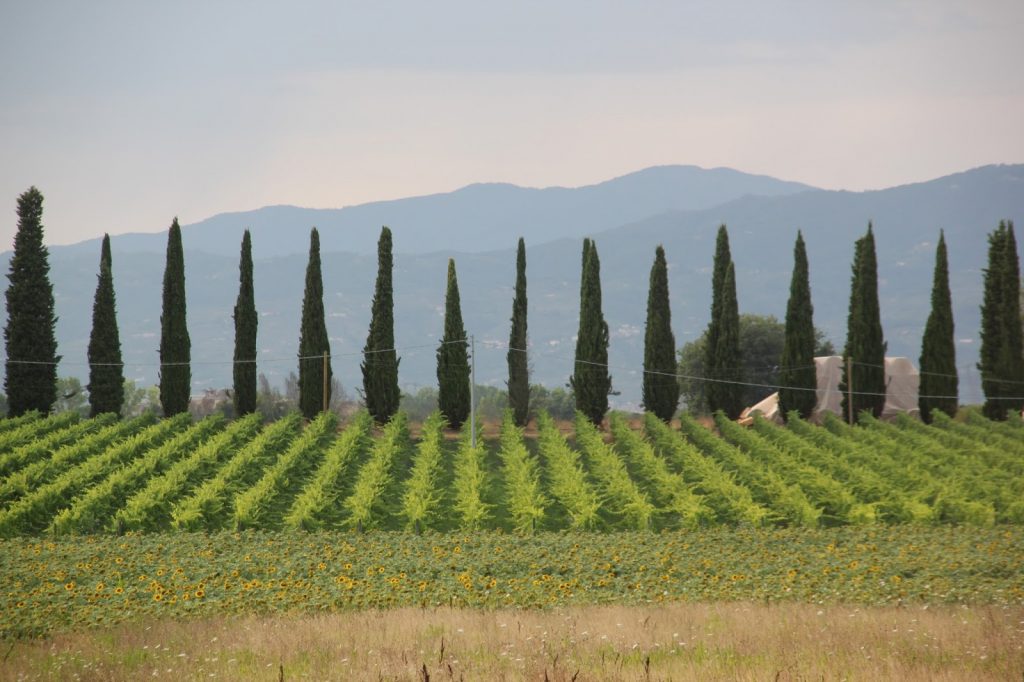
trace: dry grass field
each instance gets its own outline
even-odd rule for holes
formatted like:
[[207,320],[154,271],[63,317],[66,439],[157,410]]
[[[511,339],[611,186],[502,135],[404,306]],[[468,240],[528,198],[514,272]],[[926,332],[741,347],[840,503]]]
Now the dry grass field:
[[514,610],[406,609],[334,613],[327,615],[223,618],[194,621],[151,621],[6,643],[0,679],[5,680],[445,680],[904,680],[1021,680],[1024,669],[1024,606],[947,606],[867,607],[832,605],[739,603],[575,607],[550,610]]

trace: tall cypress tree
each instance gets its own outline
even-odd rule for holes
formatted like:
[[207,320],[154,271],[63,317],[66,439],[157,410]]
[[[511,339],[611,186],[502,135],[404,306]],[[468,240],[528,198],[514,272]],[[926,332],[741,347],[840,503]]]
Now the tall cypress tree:
[[332,375],[329,341],[324,313],[319,234],[316,228],[312,228],[310,235],[310,246],[303,299],[299,351],[299,409],[305,418],[312,419],[324,410],[325,404],[329,407]]
[[91,334],[88,349],[88,359],[90,367],[88,389],[91,417],[104,413],[120,413],[124,398],[124,381],[122,359],[116,315],[116,306],[112,272],[112,260],[109,236],[105,234],[102,243],[99,275],[94,300]]
[[184,261],[180,226],[175,216],[169,231],[163,287],[163,301],[161,318],[160,367],[160,398],[165,416],[172,416],[187,411],[189,405],[191,380],[190,365],[190,340],[186,320],[186,306]]
[[394,335],[392,270],[393,272],[392,235],[390,229],[386,226],[382,228],[378,244],[378,271],[372,305],[371,320],[361,368],[363,377],[364,397],[367,409],[377,422],[386,423],[399,409],[400,392],[398,378],[399,359],[395,350]]
[[[732,419],[738,417],[743,408],[742,401],[742,387],[739,382],[743,379],[740,359],[738,306],[735,282],[735,273],[730,251],[727,229],[724,224],[718,229],[713,267],[711,317],[707,332],[707,344],[705,352],[705,365],[709,379],[706,386],[706,393],[709,407],[712,412],[722,410]],[[732,279],[727,274],[733,269]]]
[[470,414],[470,371],[467,350],[468,345],[461,312],[460,299],[454,259],[448,259],[447,284],[445,301],[444,334],[437,352],[438,407],[452,429],[459,429]]
[[17,198],[18,226],[8,275],[9,285],[6,291],[7,323],[4,332],[6,351],[6,372],[4,384],[8,400],[8,415],[14,417],[32,410],[48,413],[56,400],[56,386],[57,364],[61,359],[56,353],[54,299],[49,276],[48,251],[43,242],[43,227],[41,221],[43,206],[43,195],[33,186]]
[[886,384],[884,363],[886,347],[881,326],[878,293],[876,252],[872,226],[870,221],[866,235],[856,242],[852,278],[847,337],[844,352],[843,378],[840,385],[842,393],[842,408],[845,416],[849,407],[847,390],[849,379],[846,368],[848,359],[852,360],[852,388],[853,414],[856,422],[862,410],[870,410],[873,415],[880,416],[885,404]]
[[250,231],[246,228],[242,239],[239,268],[239,290],[233,315],[235,330],[233,377],[234,405],[236,417],[252,413],[256,410],[257,392],[257,368],[256,364],[258,317],[255,306],[251,241]]
[[738,382],[742,379],[738,304],[736,292],[735,273],[734,263],[730,262],[727,268],[723,287],[722,312],[718,343],[714,355],[718,375],[729,379],[730,383],[718,383],[721,403],[711,408],[714,410],[722,410],[729,419],[737,419],[744,408],[742,393],[743,386]]
[[997,229],[989,234],[988,266],[984,272],[984,287],[981,328],[981,346],[978,367],[982,376],[982,385],[986,398],[982,412],[990,419],[1005,420],[1011,409],[1019,410],[1021,406],[1017,397],[1024,394],[1024,358],[1022,360],[1019,263],[1012,222],[1001,221]]
[[514,422],[518,426],[525,426],[529,413],[529,377],[527,347],[528,340],[527,329],[526,255],[524,239],[520,236],[517,249],[515,290],[507,359],[509,376],[507,384],[509,404],[512,410]]
[[671,320],[666,259],[663,247],[658,244],[650,275],[645,331],[644,368],[642,397],[645,410],[652,412],[661,420],[667,422],[672,418],[678,404],[680,387],[676,378],[675,341],[671,326]]
[[919,363],[920,375],[919,407],[921,418],[927,423],[932,423],[932,410],[940,410],[951,416],[955,415],[958,405],[958,380],[955,356],[954,324],[949,283],[947,249],[943,234],[941,230],[937,248],[931,299],[931,311],[925,326]]
[[576,345],[574,373],[569,381],[574,393],[576,409],[587,417],[594,425],[599,425],[608,409],[608,396],[611,391],[611,377],[607,368],[609,335],[608,326],[603,317],[600,277],[600,264],[596,244],[591,239],[585,239],[583,247],[579,323]]
[[780,362],[782,366],[780,372],[779,407],[784,419],[791,411],[795,411],[804,419],[810,418],[817,401],[817,379],[814,359],[815,337],[807,255],[802,233],[798,231],[794,252],[794,262],[785,322],[785,338]]

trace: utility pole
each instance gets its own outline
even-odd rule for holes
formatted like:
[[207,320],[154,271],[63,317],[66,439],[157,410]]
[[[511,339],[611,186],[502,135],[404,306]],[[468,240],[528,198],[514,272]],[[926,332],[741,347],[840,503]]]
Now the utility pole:
[[475,338],[473,334],[470,336],[471,346],[471,375],[470,398],[471,402],[470,409],[471,431],[471,447],[476,449],[476,432],[475,409]]

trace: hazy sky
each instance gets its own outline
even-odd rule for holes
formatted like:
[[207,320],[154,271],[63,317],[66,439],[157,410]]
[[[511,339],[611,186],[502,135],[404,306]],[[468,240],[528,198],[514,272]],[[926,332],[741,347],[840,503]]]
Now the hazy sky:
[[1024,160],[1024,1],[896,2],[614,2],[585,1],[449,2],[48,2],[0,3],[0,251],[13,243],[16,196],[34,183],[46,196],[44,219],[48,243],[68,243],[110,232],[163,230],[175,214],[186,224],[220,212],[278,204],[329,207],[450,190],[478,181],[503,181],[532,186],[589,184],[659,163],[727,166],[829,188],[866,189],[923,180],[980,165]]

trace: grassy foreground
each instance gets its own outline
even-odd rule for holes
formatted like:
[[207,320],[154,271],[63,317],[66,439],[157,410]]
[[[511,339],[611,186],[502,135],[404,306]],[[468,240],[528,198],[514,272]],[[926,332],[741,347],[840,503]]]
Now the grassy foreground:
[[172,679],[176,680],[333,679],[356,680],[742,680],[1020,680],[1024,669],[1024,606],[858,606],[736,603],[573,607],[548,610],[411,609],[352,611],[320,615],[213,618],[190,622],[163,620],[58,635],[43,641],[26,640],[8,643],[0,674],[2,680]]

